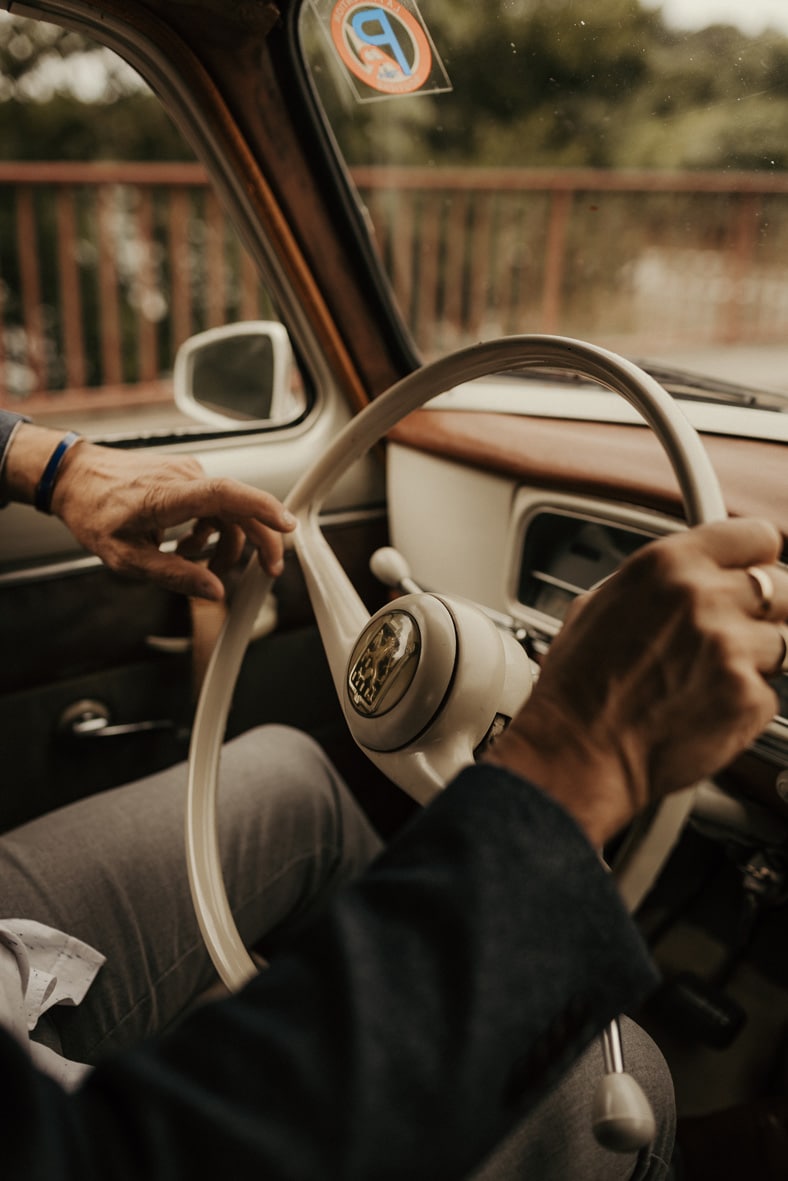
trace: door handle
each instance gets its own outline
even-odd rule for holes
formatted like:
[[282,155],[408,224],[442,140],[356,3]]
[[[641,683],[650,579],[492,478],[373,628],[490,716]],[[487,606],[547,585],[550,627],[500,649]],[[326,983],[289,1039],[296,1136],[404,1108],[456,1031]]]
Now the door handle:
[[66,738],[81,741],[88,739],[107,739],[154,731],[175,730],[175,722],[169,719],[146,720],[124,723],[112,723],[109,708],[102,702],[90,699],[84,699],[76,702],[66,708],[60,716],[57,727],[58,734]]

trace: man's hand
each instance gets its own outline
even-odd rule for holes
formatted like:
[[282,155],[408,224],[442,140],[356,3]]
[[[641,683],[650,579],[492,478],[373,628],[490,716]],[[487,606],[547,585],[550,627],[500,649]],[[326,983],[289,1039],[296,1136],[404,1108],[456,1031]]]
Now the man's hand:
[[[239,559],[247,539],[257,551],[262,568],[276,577],[283,566],[283,534],[291,531],[297,523],[275,497],[234,480],[206,478],[200,463],[192,457],[102,447],[81,439],[63,456],[50,505],[80,543],[117,572],[150,578],[171,591],[216,600],[225,597],[221,578]],[[13,499],[32,502],[37,480],[62,433],[28,424],[22,424],[13,438],[6,462],[5,489]],[[189,533],[179,541],[176,553],[159,550],[167,529],[193,522]],[[218,532],[218,544],[208,567],[187,559],[198,555],[212,534]]]
[[[262,568],[275,577],[283,567],[283,533],[293,530],[295,521],[274,496],[229,479],[208,479],[197,460],[191,457],[163,456],[100,447],[83,442],[73,449],[67,468],[59,478],[52,501],[53,511],[59,515],[80,543],[97,554],[114,571],[148,577],[171,591],[217,600],[225,596],[221,577],[238,561],[247,538],[257,551]],[[176,552],[166,553],[159,550],[166,529],[194,521],[190,532],[180,540]],[[213,533],[218,532],[218,543],[208,568],[187,559],[200,553]]]
[[[599,846],[647,803],[717,772],[752,742],[777,710],[777,697],[768,682],[785,656],[785,642],[774,624],[788,616],[788,574],[776,566],[782,540],[775,529],[764,521],[733,520],[700,527],[647,545],[600,588],[575,604],[563,630],[553,643],[532,696],[487,757],[518,771],[545,788],[569,809]],[[767,613],[747,568],[757,564],[765,569],[776,591]]]

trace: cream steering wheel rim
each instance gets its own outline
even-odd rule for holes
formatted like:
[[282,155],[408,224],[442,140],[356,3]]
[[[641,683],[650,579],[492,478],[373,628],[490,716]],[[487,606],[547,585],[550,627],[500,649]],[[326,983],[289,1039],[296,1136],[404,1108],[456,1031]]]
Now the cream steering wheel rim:
[[[501,338],[466,348],[416,370],[373,401],[344,428],[321,457],[294,487],[285,502],[300,522],[292,540],[302,566],[335,684],[344,673],[331,651],[342,652],[371,619],[319,530],[318,514],[336,481],[404,416],[459,383],[517,368],[549,368],[580,374],[623,396],[655,431],[677,477],[689,525],[722,519],[727,516],[719,482],[699,437],[668,393],[639,367],[609,351],[583,342],[562,337],[529,335]],[[254,622],[272,583],[253,556],[245,570],[210,661],[195,715],[190,753],[186,810],[186,851],[190,886],[200,929],[216,969],[229,989],[239,988],[258,971],[240,937],[226,895],[219,856],[216,816],[219,761],[233,692]],[[660,805],[653,823],[617,881],[630,909],[634,909],[664,863],[692,808],[691,791],[671,797]]]

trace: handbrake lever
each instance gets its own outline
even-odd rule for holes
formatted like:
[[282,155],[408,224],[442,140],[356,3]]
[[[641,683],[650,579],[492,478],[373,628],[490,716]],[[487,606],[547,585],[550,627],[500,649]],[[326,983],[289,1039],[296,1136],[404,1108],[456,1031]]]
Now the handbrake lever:
[[619,1018],[614,1018],[600,1035],[604,1061],[604,1072],[597,1086],[592,1108],[592,1126],[596,1140],[602,1146],[616,1153],[634,1153],[653,1141],[656,1133],[655,1117],[648,1099],[637,1081],[625,1070]]

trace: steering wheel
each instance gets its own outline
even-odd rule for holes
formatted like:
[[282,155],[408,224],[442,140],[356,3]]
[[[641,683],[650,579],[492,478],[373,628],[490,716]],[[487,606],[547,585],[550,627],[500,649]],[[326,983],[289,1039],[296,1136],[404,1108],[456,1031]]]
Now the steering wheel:
[[[338,697],[354,739],[386,775],[421,803],[428,801],[472,758],[492,727],[514,714],[531,690],[531,665],[518,643],[471,603],[453,597],[426,593],[403,596],[370,616],[319,528],[319,511],[336,481],[404,416],[455,385],[516,368],[550,368],[584,376],[621,395],[636,408],[656,434],[675,470],[689,525],[725,518],[726,512],[718,480],[697,433],[665,390],[639,367],[611,352],[584,342],[555,336],[523,335],[488,341],[453,353],[406,376],[354,417],[293,489],[285,502],[300,524],[290,538],[300,562]],[[186,816],[186,850],[191,892],[201,931],[217,971],[228,988],[237,989],[258,971],[237,931],[224,888],[216,832],[216,803],[219,760],[232,696],[252,627],[272,582],[253,556],[244,572],[207,670],[196,712],[190,753]],[[618,886],[633,910],[657,876],[692,808],[691,790],[661,802],[618,875]]]

